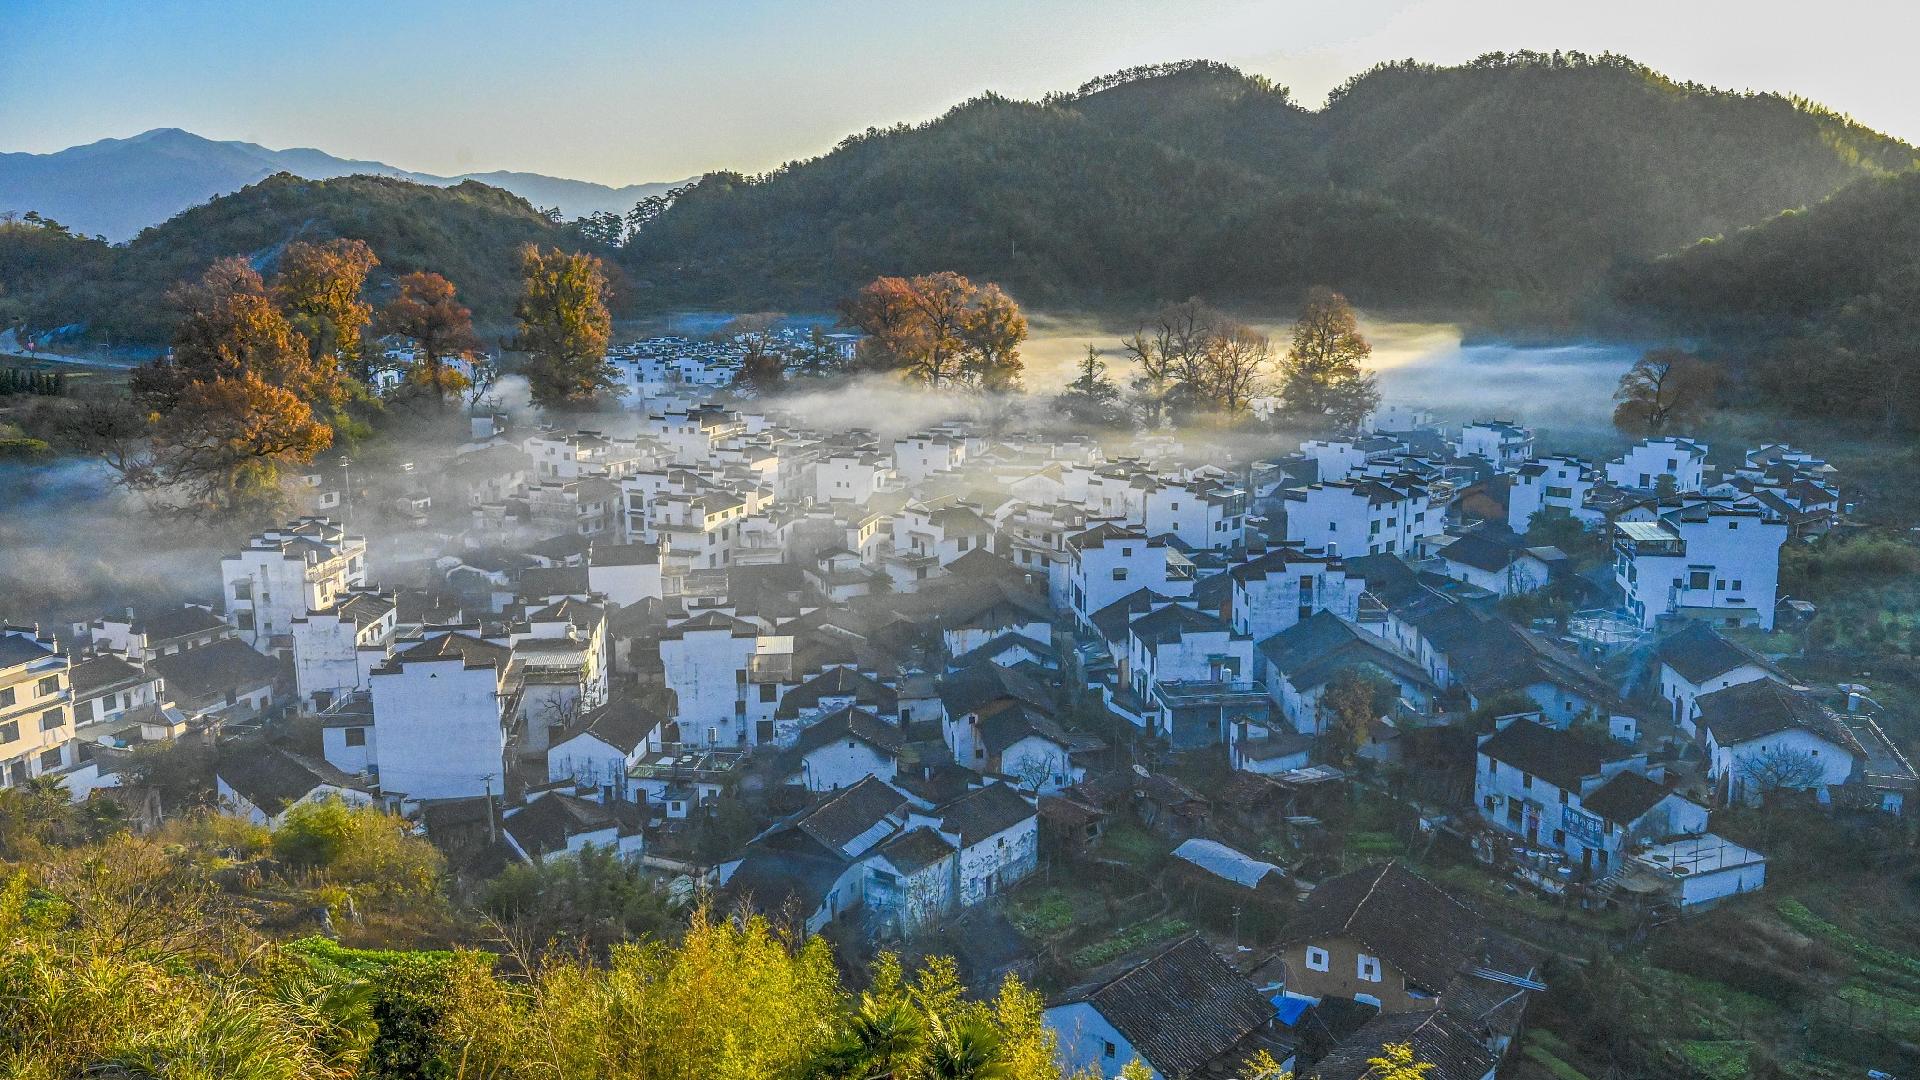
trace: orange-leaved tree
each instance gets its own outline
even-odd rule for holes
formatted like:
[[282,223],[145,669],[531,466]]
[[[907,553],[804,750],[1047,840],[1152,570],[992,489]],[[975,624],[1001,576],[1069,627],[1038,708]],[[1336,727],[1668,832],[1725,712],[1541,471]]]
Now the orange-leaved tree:
[[317,409],[339,405],[347,396],[347,379],[371,382],[370,367],[366,360],[364,334],[372,319],[372,307],[361,297],[368,275],[380,262],[366,242],[355,239],[336,239],[321,243],[293,242],[280,255],[271,293],[293,328],[305,338],[313,369]]
[[377,325],[380,332],[407,338],[419,352],[407,376],[410,383],[426,390],[438,400],[466,386],[466,377],[446,366],[449,359],[472,357],[482,346],[473,329],[471,311],[457,301],[455,286],[440,274],[429,272],[412,272],[397,279],[395,297],[382,308]]
[[602,262],[595,256],[527,245],[522,250],[523,294],[515,311],[521,325],[513,346],[528,355],[525,371],[535,405],[554,410],[592,407],[614,389],[614,370],[604,357],[611,333],[611,319],[607,304],[608,282]]

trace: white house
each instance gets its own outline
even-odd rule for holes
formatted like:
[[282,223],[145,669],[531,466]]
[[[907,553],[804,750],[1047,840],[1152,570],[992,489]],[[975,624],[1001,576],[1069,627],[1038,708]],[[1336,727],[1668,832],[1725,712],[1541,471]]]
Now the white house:
[[1443,567],[1445,576],[1486,590],[1502,597],[1522,595],[1543,589],[1550,583],[1551,565],[1541,553],[1512,542],[1508,542],[1477,532],[1455,537],[1438,549],[1436,555]]
[[1652,491],[1659,487],[1662,476],[1671,479],[1675,493],[1699,492],[1703,487],[1708,447],[1692,440],[1674,437],[1644,440],[1628,449],[1621,458],[1606,464],[1606,480],[1616,487],[1638,491]]
[[802,730],[788,753],[785,767],[787,782],[815,792],[846,788],[869,776],[891,783],[897,773],[898,754],[906,739],[899,727],[883,721],[870,711],[849,705],[823,716]]
[[1202,550],[1225,550],[1238,547],[1244,542],[1247,505],[1246,492],[1237,486],[1203,479],[1188,481],[1160,481],[1144,491],[1144,531],[1149,536],[1173,535],[1191,548]]
[[1656,651],[1659,668],[1659,688],[1662,698],[1670,703],[1672,720],[1690,736],[1697,736],[1698,698],[1735,685],[1779,675],[1774,665],[1746,648],[1728,640],[1707,624],[1690,620],[1681,629],[1660,642]]
[[1143,588],[1165,596],[1184,596],[1192,594],[1191,566],[1175,567],[1169,557],[1172,552],[1163,542],[1150,540],[1139,530],[1108,524],[1103,524],[1068,538],[1070,605],[1080,622],[1091,626],[1091,616],[1116,601]]
[[296,688],[300,702],[321,710],[336,699],[367,688],[369,675],[388,655],[397,627],[397,599],[391,591],[356,588],[341,593],[330,607],[294,618],[290,626]]
[[833,453],[815,464],[814,475],[814,499],[822,503],[845,501],[864,507],[876,493],[886,488],[892,474],[892,463],[883,455],[871,451],[847,450]]
[[246,642],[264,653],[282,649],[295,621],[311,612],[328,610],[349,588],[366,585],[366,543],[363,537],[347,535],[344,528],[325,518],[305,518],[252,537],[244,549],[221,560],[223,594],[228,618]]
[[473,630],[435,629],[421,640],[401,647],[370,675],[371,698],[378,735],[377,759],[382,791],[416,800],[468,797],[504,791],[504,758],[509,734],[518,711],[518,686],[510,679],[512,649],[505,643],[483,639]]
[[1510,476],[1507,525],[1514,533],[1523,534],[1531,528],[1537,515],[1560,513],[1574,518],[1589,526],[1604,521],[1604,514],[1588,507],[1588,498],[1597,477],[1594,469],[1579,458],[1564,456],[1548,456],[1521,465]]
[[1709,811],[1644,774],[1646,757],[1617,751],[1523,717],[1509,718],[1495,733],[1480,738],[1476,756],[1475,799],[1482,820],[1494,828],[1524,838],[1526,843],[1559,850],[1585,875],[1602,878],[1621,868],[1624,850],[1638,842],[1706,832]]
[[587,712],[572,727],[554,734],[546,753],[548,782],[570,780],[582,787],[599,790],[602,800],[633,800],[629,782],[629,772],[649,754],[662,751],[661,729],[665,718],[634,700],[622,698]]
[[361,807],[375,803],[373,795],[327,763],[313,760],[278,746],[256,743],[245,743],[226,746],[215,768],[215,795],[221,807],[256,824],[278,827],[293,807],[333,799]]
[[1531,429],[1520,426],[1511,421],[1494,419],[1471,422],[1465,425],[1455,446],[1458,457],[1481,457],[1504,471],[1518,466],[1533,457],[1534,435]]
[[1754,508],[1732,508],[1700,503],[1667,513],[1657,521],[1617,521],[1614,526],[1615,579],[1625,596],[1626,608],[1644,627],[1653,627],[1663,615],[1677,614],[1731,626],[1753,625],[1770,631],[1774,624],[1780,553],[1788,528]]
[[1307,548],[1349,558],[1369,554],[1404,554],[1416,551],[1422,539],[1442,533],[1443,511],[1430,505],[1426,487],[1411,481],[1388,482],[1372,479],[1311,485],[1285,492],[1285,540]]
[[1757,803],[1774,791],[1811,791],[1824,801],[1832,789],[1849,781],[1864,755],[1856,738],[1836,716],[1801,690],[1772,677],[1739,683],[1696,698],[1696,728],[1707,752],[1708,775],[1724,801]]
[[660,636],[659,647],[666,686],[676,694],[677,706],[673,719],[678,723],[683,743],[701,747],[729,747],[744,744],[751,734],[747,722],[749,666],[758,648],[759,627],[718,611],[708,611],[670,627]]

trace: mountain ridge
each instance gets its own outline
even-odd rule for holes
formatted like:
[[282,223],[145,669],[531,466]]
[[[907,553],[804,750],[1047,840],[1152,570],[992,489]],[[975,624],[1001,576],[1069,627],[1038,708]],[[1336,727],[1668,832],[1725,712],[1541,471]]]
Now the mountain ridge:
[[372,160],[342,158],[313,147],[270,148],[247,141],[210,139],[176,127],[161,127],[122,138],[107,138],[44,154],[20,152],[0,153],[0,213],[33,211],[61,222],[80,233],[122,242],[214,197],[231,194],[282,171],[316,181],[351,175],[386,176],[443,188],[474,179],[522,196],[538,206],[557,206],[566,218],[582,217],[600,211],[623,213],[643,198],[664,193],[677,185],[667,182],[613,186],[525,171],[497,170],[448,176],[407,169]]

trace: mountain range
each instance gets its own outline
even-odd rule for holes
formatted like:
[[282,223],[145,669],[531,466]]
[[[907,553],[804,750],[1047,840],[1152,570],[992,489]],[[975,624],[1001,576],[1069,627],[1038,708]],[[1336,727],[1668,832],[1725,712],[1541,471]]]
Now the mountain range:
[[1446,307],[1456,317],[1466,304],[1574,311],[1605,293],[1604,282],[1620,268],[1821,200],[1856,180],[1913,169],[1916,149],[1816,106],[1780,95],[1722,91],[1677,81],[1620,56],[1493,54],[1462,66],[1386,63],[1351,79],[1318,108],[1303,107],[1284,88],[1218,63],[1195,62],[1126,71],[1033,103],[986,94],[926,124],[867,131],[825,154],[758,177],[710,174],[622,252],[631,278],[666,303],[819,303],[874,275],[948,268],[1000,281],[1028,302],[1130,305],[1188,297],[1293,304],[1311,284],[1334,285],[1365,304]]
[[85,235],[99,235],[111,242],[121,242],[185,210],[282,172],[317,180],[360,174],[392,177],[444,188],[472,179],[512,192],[539,207],[557,207],[568,219],[606,210],[622,214],[643,198],[664,193],[675,184],[653,183],[617,187],[526,172],[504,171],[443,176],[406,170],[380,162],[344,159],[310,148],[274,150],[249,142],[212,140],[175,128],[160,128],[122,139],[107,139],[48,154],[0,153],[0,213],[33,211],[56,220]]

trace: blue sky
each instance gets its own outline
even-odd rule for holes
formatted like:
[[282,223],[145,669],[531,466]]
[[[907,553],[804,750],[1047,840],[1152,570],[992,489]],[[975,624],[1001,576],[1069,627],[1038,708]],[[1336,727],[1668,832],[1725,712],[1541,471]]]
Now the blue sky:
[[1291,87],[1309,105],[1350,74],[1390,57],[1457,63],[1485,51],[1558,48],[1625,52],[1681,80],[1802,94],[1911,141],[1920,141],[1920,78],[1909,56],[1920,10],[1899,0],[1830,0],[1814,6],[1769,0],[1613,0],[1605,5],[1548,0],[1347,0],[1307,3],[1236,0],[997,0],[868,2],[521,0],[0,0],[0,150],[44,151],[158,127],[182,127],[210,137],[303,147],[441,173],[513,168],[615,183],[679,179],[714,167],[756,171],[826,150],[849,132],[928,118],[985,89],[1028,98],[1130,65],[1195,57],[1223,60]]

